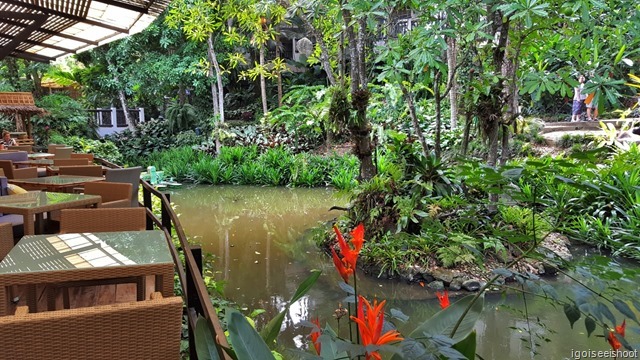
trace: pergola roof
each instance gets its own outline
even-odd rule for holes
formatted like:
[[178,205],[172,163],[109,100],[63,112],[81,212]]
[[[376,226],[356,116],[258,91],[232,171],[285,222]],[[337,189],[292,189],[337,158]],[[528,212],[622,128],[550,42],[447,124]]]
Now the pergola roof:
[[43,62],[47,62],[67,55],[83,51],[102,44],[139,32],[148,26],[169,4],[171,0],[0,0],[0,60],[8,56]]

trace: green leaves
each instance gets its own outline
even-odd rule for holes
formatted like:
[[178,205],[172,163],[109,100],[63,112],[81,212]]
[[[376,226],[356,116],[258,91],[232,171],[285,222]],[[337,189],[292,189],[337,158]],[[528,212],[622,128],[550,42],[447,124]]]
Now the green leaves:
[[226,319],[228,326],[229,338],[235,352],[236,358],[244,360],[262,360],[275,359],[267,345],[256,331],[241,313],[233,309],[228,308],[226,312]]
[[574,302],[570,304],[568,303],[564,305],[564,312],[571,325],[571,328],[573,328],[574,323],[580,319],[581,315],[580,311]]
[[[472,331],[483,310],[484,302],[484,293],[471,305],[472,301],[476,295],[469,295],[457,301],[446,308],[440,311],[417,327],[409,336],[413,338],[420,338],[426,335],[443,335],[451,337],[454,343],[464,340]],[[454,333],[453,332],[454,328],[465,311],[471,304],[469,310]]]
[[220,359],[219,355],[217,351],[217,346],[215,342],[215,337],[213,336],[213,332],[210,328],[208,323],[205,318],[199,316],[196,323],[195,334],[195,339],[196,351],[198,355],[198,359],[203,360],[218,360]]

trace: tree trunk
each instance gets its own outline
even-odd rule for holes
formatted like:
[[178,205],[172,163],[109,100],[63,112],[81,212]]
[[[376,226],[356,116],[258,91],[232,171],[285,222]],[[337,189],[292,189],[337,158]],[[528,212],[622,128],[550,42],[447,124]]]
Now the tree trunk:
[[499,164],[500,166],[504,166],[509,158],[510,158],[509,143],[510,132],[509,127],[509,126],[504,124],[500,127],[502,128],[501,154]]
[[473,119],[472,117],[472,113],[471,111],[467,111],[465,117],[466,115],[465,125],[463,133],[462,146],[462,150],[461,152],[463,156],[466,156],[468,151],[468,146],[470,138],[470,132]]
[[[300,15],[307,29],[314,37],[320,49],[320,55],[319,60],[325,72],[330,85],[331,86],[336,86],[336,79],[332,68],[329,60],[329,56],[327,48],[321,33],[314,27],[312,23],[305,14]],[[340,53],[338,57],[340,58]]]
[[[266,115],[268,111],[267,102],[266,84],[266,80],[264,76],[261,71],[260,78],[260,83],[261,93],[262,105],[263,115]],[[264,68],[265,62],[265,47],[262,43],[259,50],[259,63],[262,69]]]
[[400,83],[401,90],[406,101],[408,105],[410,116],[414,130],[418,138],[423,151],[424,158],[428,158],[429,154],[429,149],[420,126],[419,121],[417,117],[415,106],[413,99],[413,94],[408,91],[404,84]]
[[458,116],[457,93],[457,81],[455,75],[455,71],[457,60],[457,43],[455,38],[448,37],[447,40],[447,51],[448,73],[448,78],[451,83],[451,89],[449,94],[450,104],[450,119],[451,129],[453,130],[457,128]]
[[224,115],[224,95],[221,71],[213,45],[213,34],[210,34],[207,40],[208,56],[211,64],[209,70],[208,76],[211,78],[215,75],[216,79],[215,83],[211,80],[211,86],[213,109],[214,118],[216,119],[215,129],[216,129],[214,137],[215,139],[215,143],[216,153],[219,154],[222,146],[218,135],[218,130],[221,124],[223,124],[225,120]]
[[367,83],[365,71],[364,40],[364,34],[363,21],[357,22],[360,24],[357,38],[353,26],[351,12],[343,7],[342,13],[348,39],[350,60],[351,89],[352,105],[356,112],[356,120],[350,124],[349,129],[353,138],[355,154],[358,158],[360,162],[360,173],[359,178],[365,181],[371,179],[376,174],[376,170],[373,160],[373,148],[370,135],[371,131],[371,127],[366,116],[366,112],[370,97],[370,93],[367,88]]
[[442,118],[441,109],[441,102],[442,102],[440,90],[440,85],[441,73],[439,70],[436,74],[434,81],[434,93],[436,109],[436,124],[435,147],[435,155],[438,160],[441,158],[441,131],[442,125],[441,116]]
[[[282,85],[282,80],[281,71],[277,71],[277,89],[278,103],[278,107],[282,107],[283,90]],[[278,35],[278,40],[276,46],[276,58],[280,60],[280,47],[281,45],[280,38]]]
[[129,115],[126,99],[124,91],[121,87],[119,76],[118,72],[114,66],[109,56],[106,56],[107,63],[110,68],[115,69],[111,71],[113,74],[114,80],[118,87],[118,95],[123,111],[126,123],[128,127],[131,131],[135,131],[135,126],[132,121]]

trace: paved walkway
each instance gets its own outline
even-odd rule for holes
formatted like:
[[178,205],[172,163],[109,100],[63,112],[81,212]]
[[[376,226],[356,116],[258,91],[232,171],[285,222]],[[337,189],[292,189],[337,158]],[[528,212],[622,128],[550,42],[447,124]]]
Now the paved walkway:
[[[547,122],[541,132],[548,145],[554,146],[561,140],[564,135],[592,135],[596,136],[605,134],[600,125],[600,121],[586,121],[582,122]],[[636,122],[640,122],[640,118],[629,118],[625,119],[615,119],[601,120],[602,122],[612,124],[618,129],[629,123]]]

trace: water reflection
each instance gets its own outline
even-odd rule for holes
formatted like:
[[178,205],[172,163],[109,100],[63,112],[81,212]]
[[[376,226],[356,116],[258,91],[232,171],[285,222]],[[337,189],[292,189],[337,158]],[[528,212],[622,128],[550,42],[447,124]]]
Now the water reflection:
[[[298,326],[301,321],[317,316],[326,321],[343,336],[347,337],[347,322],[344,318],[339,325],[332,316],[339,303],[343,302],[346,295],[337,285],[340,279],[329,257],[319,252],[305,232],[319,221],[327,221],[340,215],[339,211],[327,211],[333,205],[345,205],[345,200],[334,196],[332,191],[321,189],[298,189],[227,186],[198,186],[174,191],[171,200],[176,203],[181,222],[190,237],[195,237],[203,244],[203,250],[217,255],[218,280],[226,281],[225,296],[251,309],[262,308],[266,310],[265,316],[257,321],[258,325],[276,315],[286,304],[300,282],[309,275],[309,269],[322,269],[323,274],[309,294],[292,306],[285,319],[279,342],[286,347],[306,348],[309,329]],[[531,357],[531,342],[539,359],[557,359],[570,358],[572,350],[608,350],[609,346],[598,330],[587,339],[583,318],[571,329],[561,307],[555,308],[545,301],[527,296],[526,301],[530,320],[528,324],[523,311],[523,299],[521,295],[504,296],[496,294],[487,296],[487,305],[476,327],[478,334],[478,353],[486,359],[519,359]],[[400,331],[407,335],[420,323],[440,309],[427,290],[420,287],[358,274],[360,291],[365,295],[388,300],[387,310],[395,307],[411,317],[407,323],[396,322]],[[568,287],[562,286],[569,279],[559,278],[556,287],[561,298]],[[638,342],[637,334],[627,331],[632,344]],[[532,338],[526,330],[532,328]],[[636,289],[638,284],[629,284]]]

